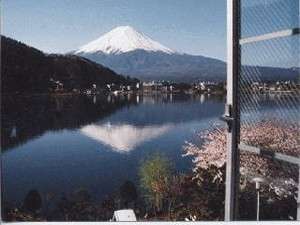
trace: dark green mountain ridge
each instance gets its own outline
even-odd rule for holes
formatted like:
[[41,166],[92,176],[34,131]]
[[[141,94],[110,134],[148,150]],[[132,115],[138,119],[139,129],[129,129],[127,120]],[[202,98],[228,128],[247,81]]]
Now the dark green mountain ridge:
[[65,91],[70,91],[74,89],[82,89],[91,88],[92,84],[95,84],[99,87],[104,87],[105,84],[110,83],[125,83],[130,82],[130,80],[116,73],[110,69],[80,56],[70,55],[46,54],[39,50],[7,37],[1,36],[1,72],[2,94],[21,93],[48,93],[51,84],[50,80],[56,80],[62,83]]

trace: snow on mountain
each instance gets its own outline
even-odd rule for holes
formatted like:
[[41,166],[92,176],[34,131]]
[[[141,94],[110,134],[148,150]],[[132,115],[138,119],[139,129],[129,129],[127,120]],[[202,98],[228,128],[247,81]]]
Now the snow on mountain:
[[143,50],[153,52],[161,52],[169,54],[176,53],[172,50],[153,40],[144,34],[138,32],[133,28],[129,26],[121,26],[116,28],[105,34],[99,38],[81,47],[75,51],[75,54],[97,53],[100,52],[107,54],[119,54],[129,52],[136,50]]
[[193,82],[199,80],[224,80],[226,73],[226,66],[224,62],[216,59],[200,56],[186,54],[172,50],[153,40],[149,37],[137,31],[133,28],[129,26],[122,26],[114,29],[95,40],[83,46],[76,50],[70,53],[73,54],[84,57],[92,61],[99,63],[111,69],[120,74],[135,77],[142,80],[166,80],[180,82]]

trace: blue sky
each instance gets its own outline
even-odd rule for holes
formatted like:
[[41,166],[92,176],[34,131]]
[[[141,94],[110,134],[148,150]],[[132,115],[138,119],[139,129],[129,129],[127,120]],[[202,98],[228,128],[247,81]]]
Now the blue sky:
[[86,43],[97,38],[103,34],[120,25],[129,25],[142,32],[159,42],[173,49],[196,55],[203,55],[225,60],[226,44],[226,0],[2,0],[2,34],[21,41],[47,52],[56,53],[64,53],[68,51],[73,50]]

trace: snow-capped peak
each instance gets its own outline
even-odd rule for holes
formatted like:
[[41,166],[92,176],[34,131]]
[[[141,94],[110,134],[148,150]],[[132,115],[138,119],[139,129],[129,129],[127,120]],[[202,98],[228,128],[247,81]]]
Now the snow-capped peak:
[[99,38],[79,48],[74,54],[83,53],[89,53],[102,52],[108,54],[118,54],[128,52],[139,49],[156,52],[159,51],[170,54],[175,53],[176,52],[172,50],[153,40],[144,34],[138,32],[133,28],[129,26],[121,26],[116,28],[105,34]]

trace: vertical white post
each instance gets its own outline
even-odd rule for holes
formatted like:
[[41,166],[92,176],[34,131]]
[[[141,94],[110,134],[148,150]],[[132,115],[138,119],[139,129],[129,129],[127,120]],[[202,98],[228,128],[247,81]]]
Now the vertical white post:
[[239,0],[227,0],[227,107],[229,108],[227,116],[231,117],[232,121],[229,127],[227,137],[227,150],[226,173],[226,180],[225,203],[225,221],[231,221],[237,219],[238,210],[237,201],[238,197],[239,179],[239,152],[237,147],[239,139],[239,118],[238,95],[238,80],[240,56],[239,51],[239,37],[240,39],[239,30]]

